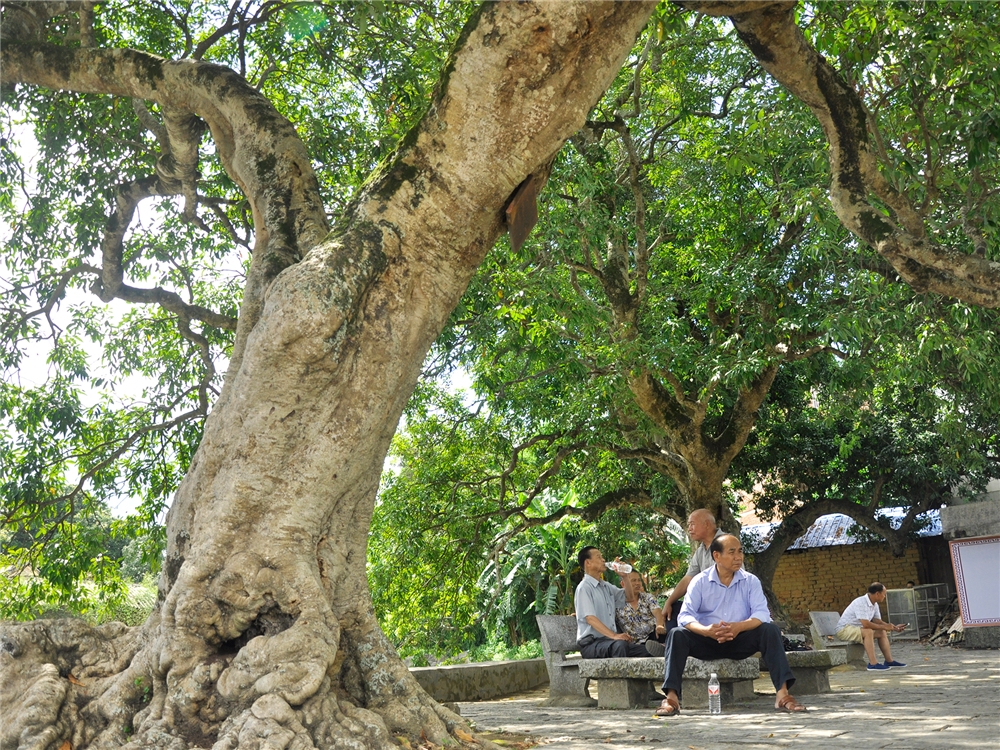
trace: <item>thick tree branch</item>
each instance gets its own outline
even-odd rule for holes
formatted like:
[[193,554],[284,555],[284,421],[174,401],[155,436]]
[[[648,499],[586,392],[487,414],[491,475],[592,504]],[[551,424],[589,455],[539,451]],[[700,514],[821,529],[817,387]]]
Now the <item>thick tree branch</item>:
[[730,412],[730,417],[725,427],[717,437],[709,439],[711,444],[716,451],[730,461],[739,453],[746,441],[755,422],[760,408],[767,396],[779,369],[779,362],[774,362],[761,371],[747,387],[740,389],[736,403]]
[[[831,203],[844,226],[888,260],[903,280],[920,292],[931,291],[985,307],[1000,307],[1000,264],[979,255],[935,243],[929,238],[919,209],[885,179],[879,169],[877,152],[870,147],[867,111],[856,91],[810,44],[794,21],[794,3],[680,2],[683,6],[715,15],[730,15],[740,37],[769,73],[810,108],[822,126],[830,146]],[[890,209],[891,215],[885,214],[871,196]]]
[[48,20],[77,10],[80,14],[81,28],[81,42],[84,35],[84,27],[89,22],[84,18],[88,13],[92,13],[92,3],[79,0],[32,0],[28,2],[5,2],[3,6],[4,16],[3,18],[5,37],[13,37],[28,40],[36,40],[41,38],[44,26]]
[[768,589],[781,556],[794,541],[806,533],[813,523],[822,516],[837,513],[850,517],[859,525],[885,539],[896,556],[903,554],[917,516],[940,503],[942,495],[940,487],[934,491],[924,491],[918,501],[911,505],[898,528],[893,528],[888,519],[877,517],[877,508],[871,503],[863,505],[846,500],[828,498],[810,503],[786,516],[771,534],[766,549],[754,554],[752,568]]
[[[114,95],[157,102],[165,114],[165,129],[190,130],[194,114],[203,119],[211,129],[222,163],[250,201],[254,215],[256,246],[244,298],[231,367],[238,368],[246,339],[262,312],[266,288],[282,270],[295,263],[329,231],[309,157],[291,124],[277,113],[270,103],[234,72],[217,65],[189,60],[169,61],[134,50],[71,49],[7,38],[0,54],[6,81],[56,89]],[[170,157],[183,171],[197,156],[190,137],[170,138],[172,151]],[[182,179],[182,191],[191,189]],[[186,147],[176,154],[180,144]]]
[[669,393],[651,372],[644,370],[629,377],[629,385],[637,404],[643,412],[649,416],[658,427],[669,433],[674,433],[688,429],[695,421],[697,414],[696,404],[685,397],[682,385],[671,372],[665,374],[674,387],[673,395]]

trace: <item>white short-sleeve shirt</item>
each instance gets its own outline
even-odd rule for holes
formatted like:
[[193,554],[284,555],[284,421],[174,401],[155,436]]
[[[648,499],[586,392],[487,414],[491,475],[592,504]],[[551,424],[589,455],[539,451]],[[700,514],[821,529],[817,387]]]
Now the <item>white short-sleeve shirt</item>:
[[868,594],[864,594],[851,602],[841,616],[837,624],[836,629],[838,630],[847,625],[861,627],[861,620],[865,620],[872,621],[877,619],[881,619],[880,614],[879,604],[870,600]]

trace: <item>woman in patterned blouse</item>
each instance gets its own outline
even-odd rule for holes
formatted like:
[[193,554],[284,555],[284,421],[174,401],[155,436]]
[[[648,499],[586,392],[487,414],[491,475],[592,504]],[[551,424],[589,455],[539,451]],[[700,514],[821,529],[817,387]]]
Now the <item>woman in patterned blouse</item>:
[[645,591],[642,578],[638,572],[634,571],[628,574],[632,583],[634,600],[627,600],[625,606],[616,610],[616,618],[619,631],[627,633],[632,636],[634,642],[641,643],[648,640],[652,641],[665,642],[666,633],[663,615],[654,596]]

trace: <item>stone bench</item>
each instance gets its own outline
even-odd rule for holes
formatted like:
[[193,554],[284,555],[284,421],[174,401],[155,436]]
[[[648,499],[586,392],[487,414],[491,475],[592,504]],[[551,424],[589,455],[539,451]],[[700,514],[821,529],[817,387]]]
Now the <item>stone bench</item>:
[[829,612],[809,611],[811,623],[810,632],[813,642],[813,648],[818,651],[829,650],[839,650],[845,652],[845,663],[856,669],[866,669],[868,661],[863,645],[858,643],[843,641],[836,637],[836,626],[840,616],[837,612]]
[[[665,663],[663,657],[592,659],[583,660],[566,654],[576,651],[576,618],[572,616],[536,616],[550,682],[550,696],[542,705],[559,706],[595,706],[620,709],[648,707],[651,682],[660,688],[664,678]],[[707,683],[711,673],[715,672],[720,680],[722,703],[726,705],[754,699],[753,681],[768,671],[761,658],[753,657],[739,661],[731,660],[704,661],[689,657],[683,674],[682,708],[699,708],[708,706]],[[809,695],[831,692],[827,671],[848,662],[849,649],[834,649],[785,652],[796,679],[793,695]],[[591,679],[600,681],[599,699],[594,701],[589,692],[589,683]]]
[[584,707],[595,706],[599,703],[589,695],[589,679],[582,678],[579,671],[582,660],[580,656],[568,656],[569,652],[578,652],[576,640],[577,625],[575,616],[536,615],[544,658],[549,678],[549,698],[541,703],[548,706]]
[[542,658],[525,660],[439,665],[431,667],[411,667],[410,672],[425,691],[440,703],[488,700],[534,689],[545,684],[547,680],[546,667]]
[[[664,678],[665,662],[662,657],[631,658],[587,659],[580,662],[579,673],[581,677],[598,680],[600,684],[598,707],[612,709],[647,708],[650,694],[650,681],[661,687]],[[757,659],[702,661],[689,656],[684,669],[682,683],[682,708],[708,707],[707,685],[712,672],[717,673],[723,705],[752,700],[754,696],[753,681],[761,675]]]
[[[577,624],[575,616],[537,615],[536,620],[539,626],[542,647],[550,682],[549,698],[542,703],[549,706],[598,706],[604,708],[647,708],[651,681],[658,687],[663,684],[665,665],[663,657],[595,659],[583,659],[566,654],[578,651],[576,640]],[[751,658],[739,661],[725,660],[705,662],[689,657],[683,676],[683,706],[690,708],[707,706],[707,683],[711,672],[717,672],[720,681],[723,704],[753,699],[753,680],[759,677],[758,660]],[[589,692],[590,679],[600,680],[599,700],[592,699]]]
[[[834,667],[846,664],[847,660],[847,654],[845,649],[829,649],[831,650],[796,651],[786,652],[787,659],[796,679],[792,692],[796,696],[827,693],[831,690],[827,672]],[[762,658],[760,660],[759,667],[761,674],[767,674],[768,670]]]

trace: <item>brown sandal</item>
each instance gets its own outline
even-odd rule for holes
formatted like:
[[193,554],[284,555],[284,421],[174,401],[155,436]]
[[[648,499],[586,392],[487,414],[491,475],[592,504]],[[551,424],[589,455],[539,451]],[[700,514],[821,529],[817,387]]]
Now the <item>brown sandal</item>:
[[807,711],[806,707],[800,703],[791,694],[787,694],[779,700],[775,710],[792,713],[803,712]]
[[661,703],[659,707],[655,710],[654,715],[666,717],[679,715],[680,711],[680,706],[679,702],[676,698],[666,697]]

